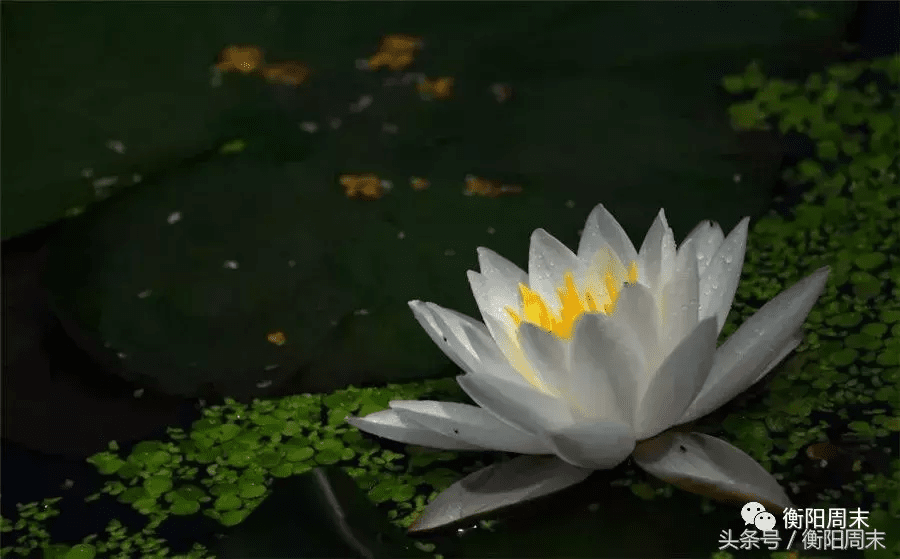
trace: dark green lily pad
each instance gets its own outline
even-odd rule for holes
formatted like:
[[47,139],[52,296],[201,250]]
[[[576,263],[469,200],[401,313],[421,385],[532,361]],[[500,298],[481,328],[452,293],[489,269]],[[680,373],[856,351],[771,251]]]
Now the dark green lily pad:
[[163,5],[3,4],[3,74],[4,108],[2,180],[5,200],[2,212],[2,238],[14,236],[67,216],[75,215],[120,190],[129,188],[161,168],[170,167],[215,147],[219,138],[245,126],[253,88],[249,81],[229,88],[212,88],[209,73],[220,51],[234,38],[236,24],[250,36],[264,34],[267,26],[264,20],[233,19],[209,6],[194,6],[189,17],[181,17]]
[[[405,302],[421,298],[473,315],[477,313],[464,271],[477,267],[475,247],[486,246],[524,266],[531,230],[542,226],[572,247],[591,207],[605,202],[638,244],[659,208],[664,207],[679,239],[701,219],[715,218],[728,230],[744,215],[757,215],[767,206],[780,161],[771,146],[748,158],[724,111],[729,100],[709,66],[736,70],[761,51],[785,59],[783,44],[798,36],[820,37],[836,31],[843,8],[821,21],[800,23],[792,9],[729,4],[726,10],[699,4],[688,13],[674,5],[535,4],[499,26],[504,32],[481,36],[473,29],[495,29],[509,11],[493,5],[474,16],[447,5],[398,7],[372,21],[370,7],[342,8],[347,28],[371,28],[378,20],[418,32],[431,44],[417,68],[433,75],[454,75],[458,85],[449,101],[423,101],[409,88],[382,85],[384,75],[355,71],[352,61],[372,51],[358,42],[332,43],[332,50],[298,37],[297,50],[310,49],[310,60],[334,63],[306,88],[296,91],[277,87],[246,94],[252,129],[240,118],[244,152],[213,157],[154,178],[70,222],[55,241],[50,281],[56,308],[72,335],[123,376],[184,396],[214,392],[243,397],[279,390],[289,392],[329,390],[345,385],[425,378],[449,373],[448,363],[414,320]],[[380,200],[347,200],[336,180],[342,173],[374,172],[395,186]],[[377,98],[367,112],[345,115],[342,127],[312,135],[297,127],[298,120],[326,120],[363,93]],[[468,173],[522,186],[522,194],[489,198],[462,195]],[[488,88],[498,80],[512,83],[516,97],[500,106]],[[408,188],[409,176],[427,176],[432,185],[422,192]],[[290,41],[275,38],[266,50],[286,50]],[[384,122],[398,123],[398,134],[383,134]],[[799,50],[790,63],[813,55]],[[677,42],[667,30],[679,29]]]
[[272,494],[220,543],[216,555],[222,559],[242,558],[282,558],[286,559],[364,557],[374,559],[430,557],[415,546],[416,542],[388,523],[383,513],[377,510],[358,488],[353,480],[338,468],[317,468],[303,475],[275,481],[271,486]]

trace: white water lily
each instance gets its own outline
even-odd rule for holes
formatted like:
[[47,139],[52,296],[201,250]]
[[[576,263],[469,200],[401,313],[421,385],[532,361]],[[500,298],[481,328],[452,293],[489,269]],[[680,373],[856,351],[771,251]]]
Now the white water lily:
[[529,455],[489,466],[455,483],[431,502],[410,530],[424,530],[556,491],[584,480],[593,470],[615,467],[630,456],[644,471],[678,486],[717,497],[757,501],[773,508],[792,506],[789,499],[774,477],[746,453],[719,439],[703,434],[667,430],[710,413],[758,381],[800,344],[802,323],[825,286],[829,268],[822,268],[772,299],[717,348],[715,343],[731,307],[744,258],[749,218],[745,218],[725,237],[718,225],[707,221],[695,227],[678,249],[661,209],[638,252],[618,222],[601,204],[590,213],[576,254],[540,228],[532,234],[527,273],[489,249],[478,249],[481,273],[469,272],[470,283],[484,323],[429,302],[411,301],[410,306],[427,333],[466,374],[457,377],[458,383],[477,405],[434,401],[391,400],[390,409],[347,420],[361,430],[404,443],[454,450],[497,450]]

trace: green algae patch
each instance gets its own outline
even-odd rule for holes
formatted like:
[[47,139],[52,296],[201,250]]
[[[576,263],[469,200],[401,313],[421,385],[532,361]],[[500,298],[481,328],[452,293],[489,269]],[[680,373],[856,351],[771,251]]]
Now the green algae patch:
[[[788,183],[805,190],[804,202],[783,214],[771,213],[758,221],[749,236],[744,274],[729,322],[738,323],[752,312],[745,302],[763,300],[773,295],[773,277],[785,286],[822,264],[832,265],[829,284],[808,321],[809,331],[794,356],[770,374],[766,393],[722,422],[734,443],[765,464],[770,458],[805,505],[823,508],[870,502],[874,513],[898,521],[896,499],[897,461],[886,464],[886,457],[898,454],[897,439],[892,427],[896,424],[897,381],[896,336],[891,326],[900,316],[898,300],[898,203],[900,199],[897,155],[900,151],[896,121],[900,98],[872,85],[878,81],[896,86],[900,80],[897,58],[841,64],[809,77],[804,84],[773,84],[774,80],[752,87],[735,88],[736,83],[758,82],[759,64],[749,65],[742,77],[725,78],[724,89],[753,96],[743,102],[764,111],[763,122],[732,119],[737,129],[767,129],[772,122],[781,132],[796,131],[809,137],[817,145],[816,158],[804,160],[784,175]],[[805,463],[804,446],[827,439],[843,445],[839,459]],[[842,481],[840,487],[824,487],[815,479],[831,476]],[[763,416],[772,436],[768,437],[757,421]],[[896,545],[898,535],[888,534],[888,549]],[[791,367],[792,361],[807,355],[802,367]],[[845,472],[838,463],[850,464]]]

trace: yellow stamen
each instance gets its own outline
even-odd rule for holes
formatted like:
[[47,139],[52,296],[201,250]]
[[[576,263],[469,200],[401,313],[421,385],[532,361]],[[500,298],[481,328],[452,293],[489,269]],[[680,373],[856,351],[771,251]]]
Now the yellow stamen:
[[521,323],[521,319],[515,312],[512,308],[508,307],[505,308],[505,309],[507,313],[511,316],[517,328]]
[[551,330],[552,326],[551,317],[546,305],[538,293],[521,283],[519,286],[522,300],[522,314],[524,319],[528,322],[541,327],[546,330]]
[[638,279],[638,271],[636,262],[632,261],[629,268],[628,277],[628,283],[637,283]]
[[607,272],[604,279],[607,293],[611,302],[616,300],[618,296],[619,284],[610,272]]
[[540,295],[525,284],[518,284],[522,302],[519,310],[509,307],[505,309],[517,327],[521,326],[522,321],[535,325],[564,339],[571,338],[574,326],[580,316],[586,312],[601,312],[605,314],[612,314],[624,283],[636,283],[638,278],[637,262],[631,262],[627,271],[617,260],[613,266],[606,258],[596,261],[606,270],[599,270],[602,278],[602,285],[585,286],[581,294],[571,271],[564,273],[564,285],[556,289],[560,302],[558,313],[553,313]]
[[577,318],[584,313],[585,308],[581,300],[575,283],[573,274],[568,272],[564,275],[565,289],[558,289],[558,294],[561,302],[560,315],[561,320],[556,325],[555,331],[561,336],[567,338],[571,336],[572,329]]
[[[540,295],[525,284],[519,284],[521,303],[519,310],[509,307],[504,308],[518,329],[523,321],[541,328],[563,339],[571,339],[575,324],[583,313],[602,313],[607,315],[614,314],[617,300],[625,283],[635,283],[639,280],[637,262],[631,262],[627,269],[612,250],[607,247],[601,250],[594,258],[580,291],[576,284],[573,272],[567,271],[563,277],[563,285],[557,288],[557,293],[560,303],[557,314],[552,312]],[[511,363],[525,380],[544,392],[555,390],[541,382],[527,361]],[[509,337],[513,343],[518,344],[518,337],[514,333]]]
[[588,309],[592,312],[599,312],[598,308],[593,296],[590,292],[585,292],[585,298]]

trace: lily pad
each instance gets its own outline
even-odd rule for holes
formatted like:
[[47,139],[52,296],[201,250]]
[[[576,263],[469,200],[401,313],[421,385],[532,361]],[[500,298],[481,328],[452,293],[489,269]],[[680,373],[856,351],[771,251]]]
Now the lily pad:
[[[424,101],[410,87],[386,86],[382,75],[354,70],[353,61],[371,49],[358,41],[337,42],[352,33],[342,29],[315,46],[296,29],[294,52],[309,50],[310,60],[332,63],[309,88],[256,90],[246,94],[246,117],[232,129],[248,133],[240,153],[215,154],[153,178],[68,223],[53,242],[49,280],[55,307],[69,333],[107,367],[130,380],[182,395],[225,394],[244,398],[275,393],[326,391],[346,385],[435,377],[451,373],[453,368],[415,322],[405,302],[421,298],[477,316],[464,271],[477,267],[475,247],[486,246],[525,266],[530,232],[541,226],[573,247],[588,211],[603,201],[638,243],[660,207],[665,207],[679,239],[702,219],[717,219],[727,230],[743,216],[759,214],[768,205],[781,157],[768,146],[750,158],[724,114],[730,99],[708,67],[738,69],[764,43],[774,56],[798,65],[811,51],[785,57],[780,17],[810,36],[826,36],[840,27],[830,16],[820,27],[803,28],[789,8],[730,3],[727,8],[699,5],[690,14],[670,5],[531,4],[512,18],[498,5],[473,14],[448,5],[440,17],[422,5],[394,7],[432,45],[417,66],[430,74],[457,76],[452,99]],[[374,173],[395,185],[378,200],[347,199],[338,179],[344,173]],[[348,29],[370,29],[383,15],[349,5],[308,12],[308,17],[339,9]],[[464,195],[467,174],[497,181],[514,189],[498,198]],[[344,123],[314,136],[297,126],[299,119],[325,122],[338,115]],[[513,83],[516,97],[502,106],[488,92],[499,79]],[[364,94],[377,99],[366,112],[353,113],[338,101]],[[290,52],[290,41],[277,34],[263,49]],[[424,191],[408,187],[411,176],[424,176],[432,183]],[[502,17],[504,32],[479,35],[476,29],[496,29]],[[397,134],[383,133],[384,122],[396,123]],[[621,33],[639,24],[642,34]]]
[[389,524],[383,514],[375,508],[347,474],[336,468],[318,468],[304,475],[275,481],[271,486],[272,494],[243,522],[223,539],[216,554],[222,559],[238,558],[335,558],[356,556],[377,559],[385,558],[430,557],[415,547],[414,541]]

